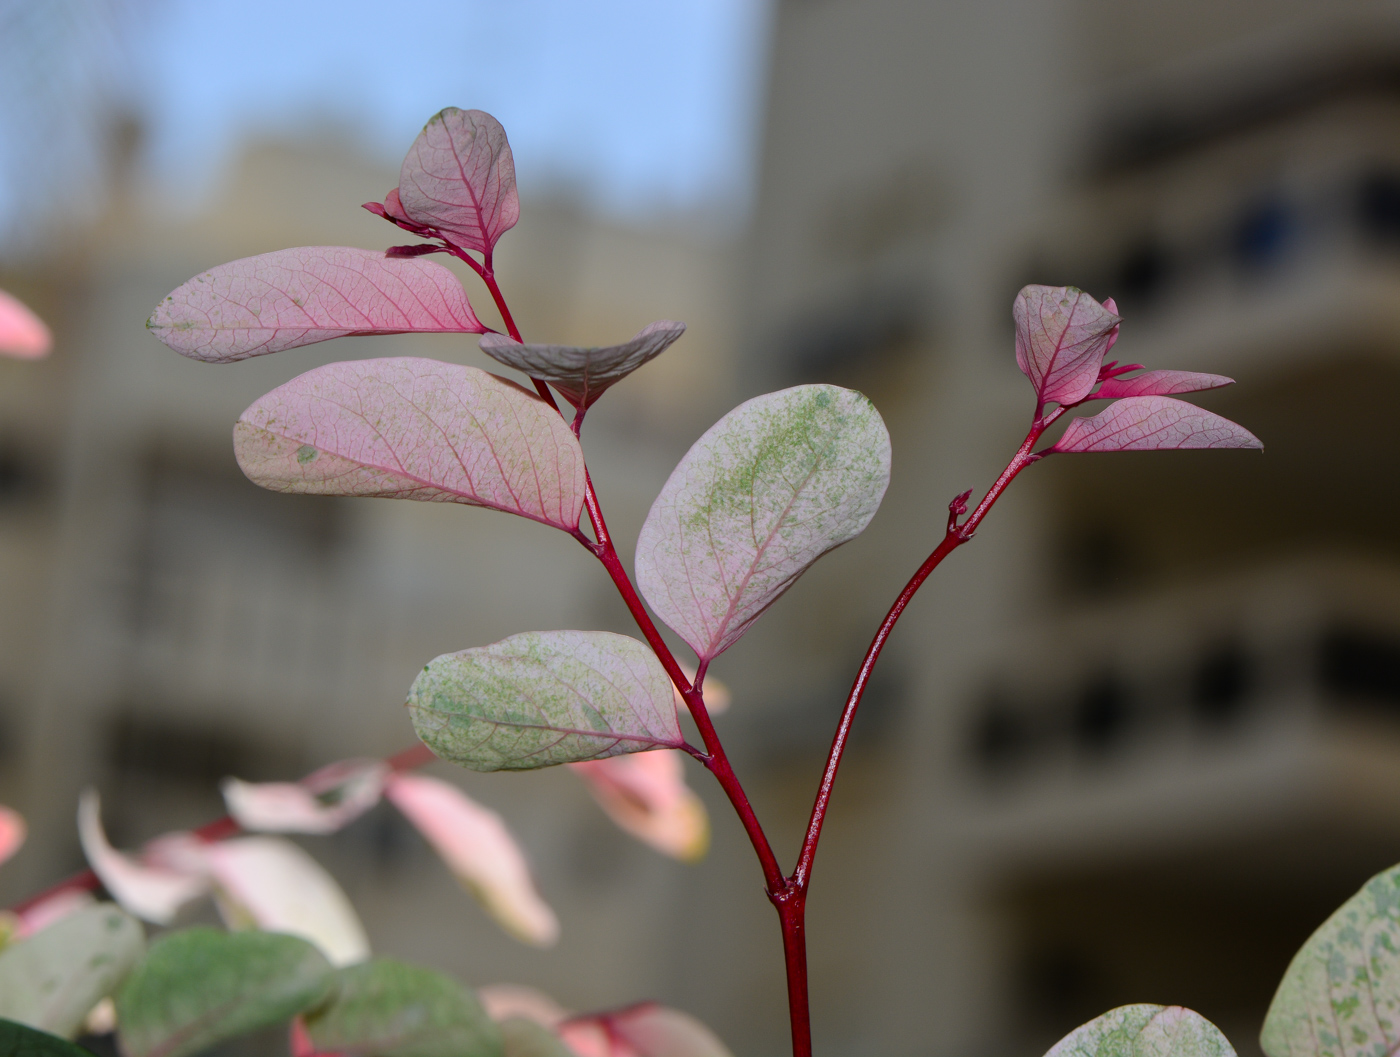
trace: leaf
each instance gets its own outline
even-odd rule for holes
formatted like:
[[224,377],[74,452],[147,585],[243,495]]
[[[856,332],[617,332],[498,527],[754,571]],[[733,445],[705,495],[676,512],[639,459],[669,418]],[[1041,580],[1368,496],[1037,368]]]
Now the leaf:
[[94,1057],[90,1051],[55,1035],[4,1019],[0,1019],[0,1054],[4,1057]]
[[669,678],[649,648],[633,638],[606,632],[557,631],[516,634],[491,645],[436,657],[413,682],[407,703],[417,734],[438,756],[477,771],[522,770],[683,744]]
[[1399,865],[1375,875],[1316,930],[1292,959],[1268,1009],[1260,1041],[1267,1057],[1353,1057],[1358,1054],[1393,1053],[1400,1044],[1400,869]]
[[80,798],[78,820],[80,841],[89,864],[113,898],[126,910],[147,921],[157,924],[169,924],[183,905],[208,891],[208,881],[202,877],[156,865],[146,865],[116,850],[108,842],[100,822],[100,800],[95,790],[86,790]]
[[550,383],[576,408],[591,406],[605,390],[663,352],[685,332],[685,324],[660,320],[642,329],[629,341],[619,345],[599,348],[519,343],[505,335],[487,334],[479,342],[481,350],[499,362]]
[[1075,418],[1049,452],[1098,452],[1220,448],[1262,449],[1263,445],[1251,432],[1220,416],[1185,402],[1161,396],[1143,396],[1120,399],[1095,416]]
[[675,752],[653,751],[569,765],[583,781],[599,804],[620,828],[665,854],[683,861],[696,862],[706,854],[709,842],[709,821],[703,803],[685,784],[681,756]]
[[1106,380],[1093,395],[1093,399],[1113,399],[1138,396],[1171,395],[1217,388],[1232,384],[1234,380],[1223,376],[1194,372],[1167,370],[1153,370],[1132,378],[1115,377]]
[[[482,111],[446,108],[430,119],[409,150],[402,164],[396,202],[406,219],[431,228],[459,246],[489,255],[500,235],[516,224],[520,215],[512,153],[503,127],[490,115]],[[385,213],[394,217],[394,205],[386,198]]]
[[538,894],[526,858],[499,815],[470,799],[458,788],[446,782],[422,775],[394,774],[386,788],[386,795],[435,849],[461,883],[471,891],[498,923],[520,940],[543,947],[552,945],[558,938],[559,926],[556,916]]
[[568,1012],[549,996],[532,987],[510,984],[494,984],[477,988],[476,992],[478,999],[491,1018],[498,1022],[513,1018],[523,1018],[532,1020],[546,1027],[552,1027],[568,1016]]
[[1016,357],[1018,366],[1031,382],[1037,394],[1037,416],[1046,401],[1069,406],[1086,398],[1097,381],[1100,366],[1115,337],[1120,318],[1088,295],[1073,287],[1055,287],[1028,285],[1021,290],[1013,305],[1016,334]]
[[637,584],[655,612],[706,661],[729,647],[821,555],[860,534],[874,516],[890,479],[890,440],[880,415],[862,394],[830,385],[805,385],[754,398],[727,414],[697,441],[669,477],[641,529],[636,555]]
[[13,809],[0,805],[0,864],[12,857],[24,843],[27,835],[27,828],[23,817]]
[[299,247],[233,261],[192,278],[167,296],[155,309],[146,325],[168,348],[204,362],[226,363],[346,336],[409,333],[484,333],[487,329],[476,317],[460,283],[451,271],[433,261],[387,257],[383,252],[349,247]]
[[0,289],[0,354],[23,359],[36,359],[47,355],[53,345],[51,332],[41,319],[16,298]]
[[508,1017],[497,1025],[502,1036],[504,1057],[577,1057],[556,1034],[532,1019],[521,1017]]
[[419,358],[399,357],[330,364],[303,374],[259,399],[243,413],[234,430],[235,453],[246,476],[267,489],[296,493],[392,497],[482,506],[514,513],[572,532],[577,529],[585,489],[584,458],[576,437],[562,418],[539,398],[514,384],[478,369]]
[[337,999],[305,1017],[306,1028],[319,1051],[334,1051],[347,1057],[500,1057],[503,1048],[499,1031],[467,988],[441,973],[389,959],[378,959],[340,971]]
[[379,803],[388,769],[382,761],[355,759],[334,763],[295,783],[247,783],[234,778],[225,779],[221,787],[229,813],[243,829],[255,832],[291,832],[323,835],[335,832]]
[[558,1030],[565,1043],[581,1057],[731,1057],[730,1052],[720,1039],[701,1022],[684,1013],[649,1001],[620,1010],[572,1018],[560,1024]]
[[120,1047],[126,1057],[183,1057],[234,1037],[285,1022],[298,1013],[322,1004],[334,992],[335,972],[314,945],[298,937],[261,932],[226,933],[208,928],[194,928],[167,934],[156,941],[117,996]]
[[78,1035],[87,1015],[100,1000],[114,991],[143,954],[145,944],[143,931],[138,922],[112,903],[91,906],[0,952],[0,1016],[70,1039]]
[[[31,904],[21,913],[14,915],[13,935],[21,939],[38,933],[64,918],[96,903],[96,898],[91,892],[80,888],[62,888],[36,903]],[[0,949],[4,949],[4,943],[0,941]]]
[[1191,1010],[1178,1006],[1135,1004],[1117,1008],[1077,1028],[1048,1051],[1046,1057],[1235,1057],[1235,1052],[1228,1041],[1215,1025]]

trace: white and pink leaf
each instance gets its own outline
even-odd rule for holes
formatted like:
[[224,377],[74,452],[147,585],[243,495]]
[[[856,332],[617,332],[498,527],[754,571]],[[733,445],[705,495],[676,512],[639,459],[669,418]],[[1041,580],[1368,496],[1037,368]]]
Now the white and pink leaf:
[[1075,418],[1049,452],[1100,452],[1227,448],[1262,449],[1262,443],[1250,432],[1232,421],[1183,401],[1161,396],[1139,396],[1120,399],[1095,416]]

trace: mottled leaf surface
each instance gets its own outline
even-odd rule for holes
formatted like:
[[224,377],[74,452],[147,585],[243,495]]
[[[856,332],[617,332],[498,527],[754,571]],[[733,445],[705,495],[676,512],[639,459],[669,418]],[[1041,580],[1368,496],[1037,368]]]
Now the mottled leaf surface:
[[396,203],[386,202],[385,211],[392,217],[395,204],[410,221],[431,228],[462,248],[490,253],[499,236],[518,222],[519,207],[512,153],[504,129],[496,119],[482,111],[447,108],[431,118],[409,150],[401,167]]
[[334,1052],[345,1057],[502,1057],[501,1034],[471,992],[456,980],[431,970],[389,959],[379,959],[340,971],[337,999],[304,1018],[308,1032],[319,1051]]
[[1131,378],[1117,377],[1105,380],[1094,394],[1094,399],[1113,399],[1138,396],[1165,396],[1213,389],[1233,384],[1233,379],[1223,376],[1205,373],[1170,370],[1152,370]]
[[1038,407],[1047,402],[1073,404],[1087,397],[1097,381],[1100,366],[1113,340],[1121,318],[1077,288],[1028,285],[1020,291],[1013,306],[1016,335],[1015,345],[1017,364],[1035,388]]
[[703,803],[685,783],[682,756],[675,751],[654,751],[572,764],[571,768],[584,782],[598,803],[620,828],[665,854],[683,861],[697,861],[705,855],[709,842],[709,821]]
[[4,1057],[92,1057],[91,1051],[57,1036],[5,1019],[0,1019],[0,1054]]
[[408,333],[484,333],[487,329],[477,318],[458,279],[444,266],[424,259],[389,258],[382,252],[349,247],[299,247],[230,262],[194,277],[172,292],[156,307],[146,326],[167,346],[184,355],[207,362],[225,363],[345,336]]
[[829,385],[805,385],[754,398],[727,414],[697,441],[672,473],[652,507],[642,529],[636,551],[637,583],[651,608],[705,660],[722,652],[819,557],[860,533],[873,518],[889,482],[890,440],[881,416],[863,394]]
[[156,941],[122,988],[117,999],[120,1045],[126,1057],[184,1057],[228,1039],[287,1021],[297,1013],[319,1006],[334,992],[335,971],[315,946],[298,937],[260,932],[226,933],[206,927],[170,933]]
[[395,774],[386,788],[386,795],[432,845],[458,879],[508,932],[527,943],[543,947],[552,945],[559,936],[559,923],[553,911],[538,894],[526,857],[499,814],[477,803],[452,784],[423,775]]
[[381,761],[351,759],[332,764],[295,783],[248,783],[235,778],[226,779],[220,786],[230,814],[244,829],[254,832],[292,832],[324,835],[335,832],[378,803],[389,768]]
[[1215,1025],[1191,1010],[1178,1006],[1135,1004],[1117,1008],[1077,1028],[1048,1051],[1046,1057],[1235,1057],[1235,1052],[1228,1041]]
[[113,898],[125,909],[139,917],[155,924],[169,924],[184,904],[208,891],[210,883],[206,877],[156,864],[146,863],[114,849],[107,840],[100,819],[100,802],[96,791],[86,790],[79,801],[78,822],[80,842],[89,864]]
[[139,923],[112,903],[91,906],[65,917],[48,928],[0,952],[0,1017],[69,1038],[76,1037],[89,1011],[120,984],[144,951],[144,934]]
[[1099,452],[1226,448],[1262,449],[1263,445],[1252,433],[1230,420],[1185,402],[1161,396],[1124,397],[1095,416],[1074,419],[1056,444],[1049,450],[1057,452]]
[[587,408],[609,387],[664,351],[685,332],[685,324],[668,321],[660,321],[647,326],[624,344],[599,348],[519,343],[504,335],[488,334],[478,342],[482,351],[503,364],[550,383],[574,406]]
[[584,459],[577,439],[560,416],[533,393],[479,369],[420,358],[397,357],[330,364],[303,374],[256,401],[242,414],[234,430],[235,453],[246,476],[263,487],[282,492],[387,497],[469,504],[511,512],[569,531],[577,528],[585,490]]
[[1400,867],[1394,867],[1375,876],[1318,928],[1293,958],[1272,1000],[1261,1034],[1261,1044],[1268,1057],[1386,1057],[1400,1049]]
[[559,631],[518,634],[491,645],[439,656],[414,680],[407,702],[417,734],[438,756],[474,770],[529,769],[683,744],[668,676],[648,647],[633,638],[605,632]]
[[52,334],[42,320],[20,301],[4,291],[0,289],[0,354],[17,358],[32,359],[43,357],[51,350]]
[[24,843],[27,835],[27,828],[23,818],[19,813],[0,804],[0,864],[12,857]]

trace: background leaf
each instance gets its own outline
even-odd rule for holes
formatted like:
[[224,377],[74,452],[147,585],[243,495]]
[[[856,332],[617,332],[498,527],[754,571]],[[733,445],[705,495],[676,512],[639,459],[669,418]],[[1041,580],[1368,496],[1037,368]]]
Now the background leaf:
[[[512,153],[504,129],[496,119],[483,111],[446,108],[430,119],[409,150],[402,165],[396,203],[410,221],[436,229],[457,246],[489,254],[502,233],[515,225],[520,215]],[[386,208],[392,216],[392,207],[386,202]]]
[[388,959],[378,959],[339,972],[337,997],[324,1008],[304,1017],[307,1030],[319,1051],[332,1051],[347,1057],[502,1057],[501,1034],[469,990],[452,978],[427,969]]
[[577,528],[584,495],[584,458],[576,437],[563,419],[533,393],[479,369],[419,358],[397,357],[330,364],[303,374],[254,402],[242,415],[234,431],[235,453],[246,476],[264,487],[283,492],[388,497],[461,503],[508,511],[570,531]]
[[502,1036],[504,1057],[577,1057],[556,1034],[534,1020],[523,1017],[507,1017],[497,1025]]
[[90,865],[112,897],[124,908],[139,917],[155,924],[169,924],[183,905],[208,891],[209,883],[206,878],[183,870],[174,870],[164,866],[143,863],[114,849],[108,842],[100,822],[100,801],[95,790],[86,790],[80,798],[78,816],[80,842]]
[[877,510],[889,481],[890,443],[885,425],[872,404],[860,393],[828,385],[805,385],[758,397],[729,412],[700,438],[676,467],[653,505],[641,531],[635,556],[638,584],[649,605],[705,660],[723,651],[820,556],[862,532]]
[[48,327],[29,309],[21,301],[0,289],[0,354],[23,359],[33,359],[45,356],[52,348],[52,336]]
[[731,1057],[730,1051],[710,1029],[688,1014],[649,1001],[619,1010],[571,1018],[558,1026],[559,1034],[574,1052],[583,1057]]
[[1243,448],[1262,449],[1262,443],[1248,430],[1220,416],[1185,402],[1161,396],[1142,396],[1120,399],[1094,417],[1074,419],[1059,440],[1048,450],[1058,452],[1100,452],[1224,448]]
[[628,343],[600,348],[518,343],[504,334],[486,334],[479,343],[481,350],[499,362],[550,383],[574,406],[587,408],[600,397],[605,390],[663,352],[685,332],[685,324],[660,320],[642,329]]
[[1115,377],[1105,380],[1094,394],[1094,399],[1113,399],[1136,396],[1170,395],[1207,390],[1233,384],[1233,379],[1223,376],[1203,373],[1171,370],[1152,370],[1132,378]]
[[1055,287],[1028,285],[1021,290],[1012,306],[1016,332],[1015,344],[1017,364],[1036,389],[1038,408],[1046,402],[1073,404],[1085,398],[1095,386],[1104,356],[1113,343],[1120,318],[1088,295],[1073,287]]
[[521,633],[496,643],[437,657],[414,680],[407,703],[417,735],[439,756],[474,770],[529,769],[662,747],[675,748],[683,744],[668,676],[648,647],[635,639],[607,632],[559,631]]
[[0,1054],[4,1057],[93,1057],[90,1051],[55,1035],[4,1019],[0,1019]]
[[706,854],[709,842],[709,821],[703,802],[685,785],[682,755],[673,751],[653,751],[573,764],[571,768],[583,780],[598,803],[620,828],[665,854],[683,861],[696,862]]
[[246,830],[253,832],[292,832],[324,835],[335,832],[379,803],[388,768],[381,760],[353,759],[330,764],[296,783],[248,783],[235,778],[224,779],[221,788],[230,815]]
[[23,818],[19,813],[0,804],[0,864],[15,854],[23,844],[27,835],[27,828]]
[[146,325],[168,348],[204,362],[226,363],[345,336],[408,333],[484,333],[487,329],[477,318],[458,279],[442,265],[423,259],[388,258],[383,252],[349,247],[299,247],[233,261],[192,278],[167,296],[154,310]]
[[1046,1057],[1235,1057],[1235,1052],[1228,1041],[1215,1025],[1191,1010],[1178,1006],[1136,1004],[1117,1008],[1076,1029],[1049,1050]]
[[176,1057],[196,1053],[219,1042],[289,1020],[294,1015],[321,1004],[333,993],[335,974],[327,960],[311,943],[297,937],[260,932],[226,933],[205,927],[170,933],[156,941],[121,990],[117,1000],[120,1045],[126,1057]]
[[0,952],[0,1017],[69,1038],[77,1036],[87,1014],[101,999],[112,993],[139,959],[145,948],[144,934],[139,923],[112,903],[89,906],[58,921],[48,928]]

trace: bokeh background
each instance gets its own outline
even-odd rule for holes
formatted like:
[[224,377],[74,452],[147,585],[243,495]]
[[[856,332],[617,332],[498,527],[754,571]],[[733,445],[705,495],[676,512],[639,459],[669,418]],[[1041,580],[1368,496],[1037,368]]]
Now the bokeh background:
[[[870,394],[894,435],[894,480],[868,533],[818,564],[715,669],[734,694],[719,727],[783,860],[791,861],[834,720],[857,661],[890,598],[939,537],[949,497],[990,482],[1023,434],[1032,406],[1011,354],[1010,300],[1023,282],[1068,283],[1117,299],[1126,321],[1116,353],[1136,362],[1228,374],[1240,384],[1199,400],[1256,431],[1266,451],[1061,456],[1034,467],[910,608],[863,708],[818,861],[808,917],[819,1054],[1036,1055],[1079,1022],[1124,1001],[1186,1003],[1218,1022],[1245,1056],[1292,950],[1371,873],[1400,860],[1400,499],[1392,451],[1400,389],[1400,3],[1353,0],[719,0],[385,4],[207,0],[0,0],[0,282],[51,322],[58,340],[47,362],[0,364],[0,798],[31,819],[31,843],[0,872],[0,904],[20,899],[82,864],[73,821],[78,791],[98,786],[112,839],[123,847],[220,814],[220,778],[288,779],[341,756],[389,754],[412,741],[403,691],[427,658],[533,628],[632,628],[602,572],[563,534],[480,510],[269,495],[241,478],[229,448],[231,422],[261,393],[328,360],[410,352],[488,366],[469,340],[352,339],[216,369],[178,358],[141,326],[159,297],[198,271],[233,258],[298,244],[385,246],[404,240],[358,205],[384,196],[421,122],[446,104],[491,110],[514,145],[524,214],[497,253],[503,284],[528,339],[605,345],[663,317],[687,322],[687,336],[590,413],[584,447],[624,556],[669,469],[706,426],[741,399],[798,382],[833,381]],[[379,952],[428,963],[475,983],[529,983],[580,1009],[658,998],[710,1023],[740,1057],[783,1053],[787,1040],[778,934],[743,834],[703,773],[686,765],[713,818],[713,850],[699,866],[672,862],[616,831],[570,774],[474,775],[437,768],[509,819],[564,927],[558,947],[538,952],[501,934],[406,825],[381,809],[335,836],[305,841],[350,893]]]

